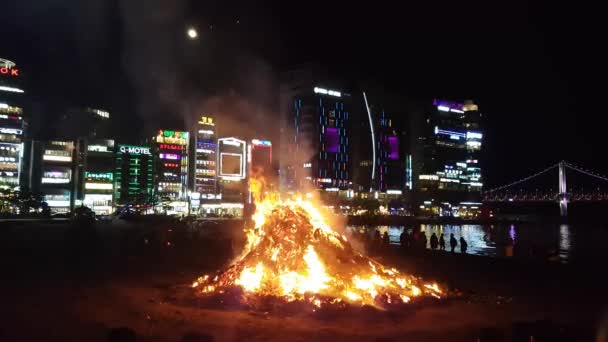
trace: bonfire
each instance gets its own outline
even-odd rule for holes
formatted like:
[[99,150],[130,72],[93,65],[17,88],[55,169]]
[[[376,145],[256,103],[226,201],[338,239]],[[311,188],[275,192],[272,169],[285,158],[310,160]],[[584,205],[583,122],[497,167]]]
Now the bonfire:
[[300,197],[282,200],[275,196],[257,197],[256,208],[251,227],[245,229],[247,240],[243,252],[229,268],[215,275],[206,275],[197,279],[192,286],[204,294],[219,293],[238,287],[242,288],[244,300],[256,297],[277,297],[289,302],[298,301],[307,301],[319,307],[323,304],[347,303],[380,307],[411,302],[419,297],[442,297],[442,291],[436,283],[425,283],[419,278],[401,273],[394,268],[386,267],[356,251],[344,236],[332,229],[318,207],[309,200]]

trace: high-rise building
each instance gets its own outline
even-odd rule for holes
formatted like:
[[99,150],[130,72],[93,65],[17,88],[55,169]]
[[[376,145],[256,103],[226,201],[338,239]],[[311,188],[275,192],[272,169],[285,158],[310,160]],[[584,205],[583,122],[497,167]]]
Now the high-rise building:
[[157,161],[155,181],[156,187],[156,194],[161,202],[170,202],[171,211],[176,212],[183,213],[187,212],[188,186],[188,174],[189,168],[188,164],[189,142],[189,132],[184,131],[164,130],[160,130],[157,135],[153,138],[154,144],[154,150],[158,157]]
[[49,141],[47,142],[35,142],[32,146],[40,145],[42,147],[36,150],[41,152],[41,159],[39,153],[31,153],[37,160],[31,163],[40,173],[40,177],[35,177],[36,184],[33,188],[34,192],[39,192],[43,195],[43,199],[48,205],[52,212],[69,212],[73,207],[76,194],[74,179],[74,159],[75,143],[72,141]]
[[109,214],[113,211],[115,158],[114,153],[115,147],[114,140],[96,139],[86,140],[86,150],[84,168],[84,173],[81,177],[83,181],[84,195],[83,204],[92,209],[97,215],[105,215]]
[[350,129],[351,115],[349,105],[350,95],[338,89],[323,86],[319,84],[301,83],[296,82],[292,85],[288,84],[282,88],[284,105],[283,114],[287,119],[282,120],[281,139],[283,153],[281,153],[281,186],[284,191],[298,191],[310,186],[328,191],[337,191],[348,188],[351,180]]
[[114,185],[114,199],[115,203],[120,205],[131,204],[151,204],[155,202],[154,179],[154,157],[152,149],[148,146],[117,145],[116,148],[113,179]]
[[367,103],[367,98],[364,94],[369,117],[372,149],[371,182],[371,188],[376,191],[385,192],[389,191],[401,194],[402,190],[406,187],[406,171],[405,167],[407,155],[402,150],[402,141],[401,133],[393,126],[393,122],[383,110],[378,110]]
[[24,144],[27,131],[27,122],[25,119],[23,111],[23,101],[24,91],[21,87],[21,71],[14,62],[0,58],[0,189],[7,190],[16,190],[21,186],[20,177],[23,172],[23,160]]
[[222,202],[217,207],[221,213],[233,216],[242,216],[244,205],[248,196],[247,171],[247,143],[243,140],[232,137],[218,138],[218,178],[221,198]]
[[263,177],[265,181],[268,185],[275,182],[276,175],[274,173],[272,161],[272,145],[271,141],[262,139],[252,139],[248,146],[248,159],[249,177],[255,177],[253,176]]
[[195,137],[195,149],[194,192],[199,193],[202,201],[215,199],[217,192],[217,140],[215,122],[214,118],[210,116],[202,116],[198,122]]
[[460,103],[441,100],[434,100],[432,109],[426,119],[426,130],[424,138],[424,159],[421,172],[418,176],[417,188],[425,210],[432,210],[439,215],[463,215],[465,203],[480,203],[480,195],[483,183],[479,156],[481,149],[483,136],[480,125],[481,116],[477,106],[471,101]]

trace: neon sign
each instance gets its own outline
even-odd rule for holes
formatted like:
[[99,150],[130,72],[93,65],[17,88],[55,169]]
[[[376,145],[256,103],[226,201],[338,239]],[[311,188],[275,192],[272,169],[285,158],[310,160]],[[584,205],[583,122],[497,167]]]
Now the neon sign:
[[5,134],[9,134],[22,135],[23,133],[23,131],[19,129],[7,128],[0,128],[0,133]]
[[433,105],[437,107],[438,110],[446,112],[450,111],[452,112],[463,113],[463,104],[439,99],[434,99],[433,101]]
[[13,68],[9,68],[11,69],[4,67],[0,68],[0,74],[7,75],[11,74],[10,75],[12,76],[17,77],[19,76],[19,69]]
[[174,154],[170,154],[160,153],[159,158],[160,156],[160,159],[177,160],[181,159],[180,158],[180,155]]
[[5,75],[9,75],[13,77],[19,77],[19,69],[15,68],[16,64],[14,62],[4,59],[0,58],[0,74]]
[[233,146],[240,147],[244,142],[236,140],[226,140],[220,139],[223,144]]
[[101,180],[112,181],[113,179],[113,175],[111,172],[101,173],[89,172],[85,172],[85,178],[90,179],[97,180]]
[[180,151],[183,149],[181,148],[183,147],[174,145],[166,144],[160,144],[159,148],[162,150],[163,149],[173,150]]
[[316,87],[314,87],[313,91],[315,93],[333,96],[337,97],[341,97],[341,92],[333,90],[329,90],[324,88]]
[[202,116],[200,120],[197,122],[201,125],[204,125],[215,126],[215,124],[213,118],[204,116]]
[[123,145],[119,145],[119,149],[120,153],[126,153],[136,155],[152,155],[149,147],[135,146]]
[[112,152],[108,150],[108,146],[98,145],[89,145],[87,148],[88,151],[95,152]]
[[169,130],[160,130],[156,137],[156,142],[159,143],[171,144],[182,145],[187,145],[189,135],[188,132],[175,131]]
[[267,140],[265,140],[253,139],[252,142],[253,145],[260,146],[272,146],[272,145],[271,141]]

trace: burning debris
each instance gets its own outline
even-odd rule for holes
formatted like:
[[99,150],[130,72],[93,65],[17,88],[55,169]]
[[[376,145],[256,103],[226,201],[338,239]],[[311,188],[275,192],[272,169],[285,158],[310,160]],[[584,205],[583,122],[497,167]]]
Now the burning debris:
[[253,217],[255,224],[253,228],[246,230],[247,242],[243,252],[236,262],[223,272],[215,276],[205,275],[193,283],[193,287],[198,288],[203,293],[223,293],[237,287],[242,288],[245,301],[257,297],[270,297],[281,298],[288,302],[307,301],[318,307],[322,305],[343,303],[364,304],[381,307],[410,302],[421,296],[441,298],[442,291],[437,284],[424,284],[418,278],[400,273],[395,268],[388,268],[354,250],[345,236],[341,235],[330,228],[321,213],[311,202],[300,199],[290,200],[267,199],[258,203]]

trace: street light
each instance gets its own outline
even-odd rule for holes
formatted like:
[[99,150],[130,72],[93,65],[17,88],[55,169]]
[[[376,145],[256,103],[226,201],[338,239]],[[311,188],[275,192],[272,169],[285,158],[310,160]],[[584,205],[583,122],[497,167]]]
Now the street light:
[[198,37],[198,33],[196,29],[193,27],[189,27],[187,31],[187,36],[192,40],[196,39]]

